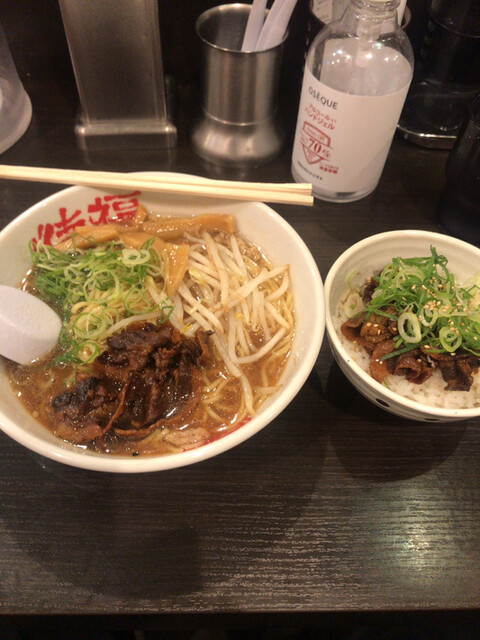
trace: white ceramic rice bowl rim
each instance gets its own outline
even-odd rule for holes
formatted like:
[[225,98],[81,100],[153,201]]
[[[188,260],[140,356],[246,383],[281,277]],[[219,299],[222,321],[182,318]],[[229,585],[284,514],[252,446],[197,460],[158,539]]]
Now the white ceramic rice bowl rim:
[[[230,433],[210,443],[188,451],[163,456],[137,457],[110,456],[93,452],[86,452],[73,445],[64,444],[63,441],[50,434],[53,441],[49,442],[29,432],[6,417],[0,408],[0,429],[14,440],[36,453],[67,465],[88,470],[118,473],[145,473],[173,469],[203,461],[218,455],[242,443],[263,429],[287,407],[303,386],[315,365],[323,341],[325,326],[325,306],[322,281],[317,265],[306,244],[300,236],[279,214],[264,203],[242,203],[254,207],[267,217],[272,228],[276,227],[288,237],[288,242],[302,258],[304,273],[308,273],[314,285],[311,292],[311,306],[308,312],[316,315],[317,320],[305,341],[306,347],[291,369],[288,381],[276,395],[273,400],[248,422]],[[12,231],[21,225],[31,216],[54,205],[58,200],[90,188],[74,186],[58,192],[42,200],[26,210],[0,231],[0,248]],[[214,204],[225,203],[225,208],[233,206],[234,202],[217,199]],[[12,400],[19,402],[14,397],[12,391]],[[113,189],[107,193],[117,193]],[[196,196],[194,200],[202,200]]]
[[[439,422],[444,421],[457,421],[478,417],[480,413],[480,408],[450,409],[430,406],[404,397],[392,391],[376,381],[356,363],[346,351],[336,331],[333,323],[331,303],[332,287],[337,278],[342,277],[345,271],[344,265],[359,251],[377,244],[401,238],[424,239],[426,243],[435,245],[440,243],[444,246],[450,247],[478,255],[478,269],[472,269],[472,274],[480,269],[480,249],[468,243],[450,236],[434,232],[407,229],[380,233],[366,238],[349,247],[345,252],[340,255],[331,267],[325,279],[324,285],[326,312],[326,329],[332,352],[336,359],[340,358],[342,365],[350,370],[350,380],[359,391],[378,406],[397,415],[413,419],[420,418],[424,420],[435,419]],[[374,398],[384,398],[389,406],[385,407],[376,402]],[[440,249],[439,253],[445,253],[448,260],[448,250]],[[396,411],[395,405],[401,409]]]

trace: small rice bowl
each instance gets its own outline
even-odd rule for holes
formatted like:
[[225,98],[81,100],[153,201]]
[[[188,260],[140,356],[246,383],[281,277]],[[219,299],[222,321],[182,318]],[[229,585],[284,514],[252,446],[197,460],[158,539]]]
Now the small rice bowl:
[[431,246],[436,247],[438,253],[447,257],[449,269],[459,283],[466,282],[480,268],[480,249],[468,243],[446,235],[427,231],[413,230],[401,230],[377,234],[366,238],[353,245],[340,255],[330,269],[325,280],[326,330],[331,351],[341,370],[356,389],[374,404],[393,414],[410,419],[432,422],[451,422],[480,416],[480,373],[475,376],[471,391],[445,391],[446,384],[438,370],[422,386],[409,382],[403,377],[391,375],[387,376],[387,386],[376,381],[369,373],[369,355],[364,349],[347,340],[340,331],[340,326],[346,318],[345,310],[341,308],[346,294],[349,290],[349,276],[357,271],[356,281],[359,285],[373,274],[378,272],[397,255],[407,258],[429,255]]

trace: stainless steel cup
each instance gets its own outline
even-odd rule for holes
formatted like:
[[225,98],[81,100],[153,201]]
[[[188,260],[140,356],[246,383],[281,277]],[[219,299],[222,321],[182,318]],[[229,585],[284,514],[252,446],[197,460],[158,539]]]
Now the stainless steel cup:
[[273,160],[281,150],[285,137],[284,132],[278,121],[278,92],[282,58],[283,43],[263,51],[240,51],[251,6],[236,3],[215,7],[205,12],[197,19],[196,30],[202,44],[202,110],[200,118],[193,127],[192,141],[195,151],[203,158],[218,165],[241,168],[256,166]]

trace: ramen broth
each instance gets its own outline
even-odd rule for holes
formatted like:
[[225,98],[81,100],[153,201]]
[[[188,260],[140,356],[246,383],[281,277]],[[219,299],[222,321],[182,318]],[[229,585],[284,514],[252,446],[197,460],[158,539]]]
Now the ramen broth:
[[[79,446],[105,453],[125,455],[160,455],[178,452],[204,445],[231,432],[253,416],[267,399],[278,390],[281,376],[289,356],[294,335],[293,300],[288,278],[288,266],[277,273],[259,247],[252,245],[236,232],[190,226],[179,232],[168,230],[168,244],[188,246],[188,265],[182,280],[172,297],[173,311],[164,325],[171,326],[175,335],[193,339],[198,332],[203,332],[208,342],[210,359],[198,366],[200,385],[195,387],[198,403],[185,419],[170,425],[167,421],[141,437],[120,435],[112,428],[103,435],[84,442],[74,442]],[[48,356],[26,367],[6,360],[8,376],[15,393],[34,418],[58,435],[52,417],[52,404],[55,399],[72,389],[79,378],[90,375],[95,362],[78,363],[58,362],[62,355],[62,347],[58,346]],[[236,284],[239,294],[232,290],[226,293],[221,270],[227,267],[232,270],[229,287]],[[38,295],[34,269],[25,281],[25,287]],[[148,318],[138,322],[141,330],[157,320]],[[146,219],[142,230],[150,224],[150,233],[156,221]],[[256,307],[259,303],[251,298],[258,298],[265,306]],[[264,275],[269,271],[274,275],[271,279]],[[253,287],[255,279],[259,280],[259,286]],[[205,271],[199,272],[203,264]]]

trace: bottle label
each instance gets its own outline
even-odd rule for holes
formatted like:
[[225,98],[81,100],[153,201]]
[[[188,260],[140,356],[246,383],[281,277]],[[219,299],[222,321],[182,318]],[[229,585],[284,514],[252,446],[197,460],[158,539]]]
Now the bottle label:
[[314,77],[309,68],[305,67],[292,159],[292,168],[301,178],[313,184],[313,191],[319,190],[324,192],[345,193],[367,192],[376,186],[384,165],[409,86],[411,75],[409,63],[405,60],[407,66],[405,79],[400,89],[384,95],[376,96],[353,95],[333,89]]

